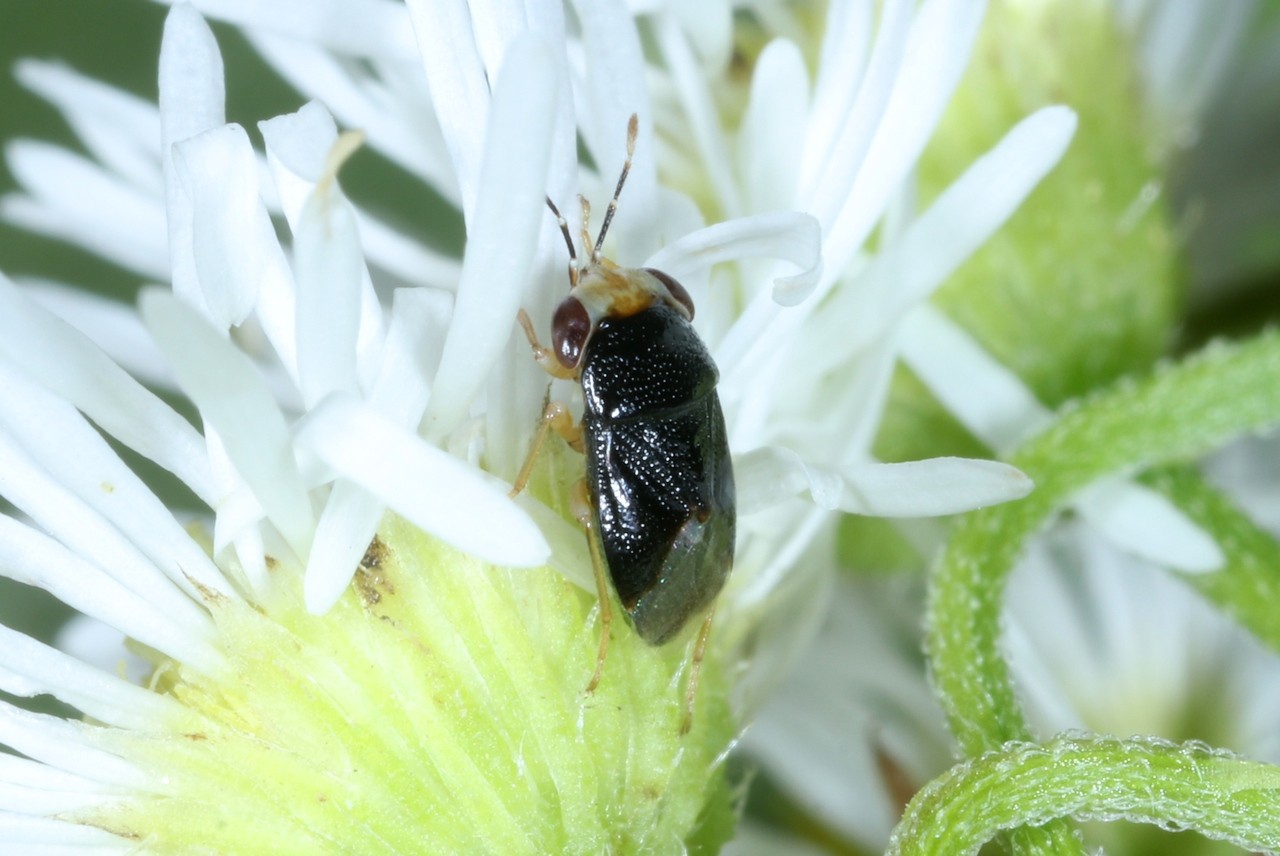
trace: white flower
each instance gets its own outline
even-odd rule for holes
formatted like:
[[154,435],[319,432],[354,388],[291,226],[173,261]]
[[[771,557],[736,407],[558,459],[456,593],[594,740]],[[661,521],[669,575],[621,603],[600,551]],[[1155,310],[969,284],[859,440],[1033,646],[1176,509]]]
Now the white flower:
[[[1257,689],[1274,681],[1275,658],[1166,572],[1204,573],[1222,566],[1222,553],[1215,540],[1158,494],[1126,480],[1113,479],[1080,493],[1070,507],[1082,521],[1058,527],[1033,547],[1033,556],[1015,575],[1009,596],[1011,658],[1019,687],[1025,687],[1040,735],[1078,727],[1120,734],[1155,733],[1175,740],[1198,736],[1263,759],[1275,758],[1275,742],[1257,726],[1274,718],[1275,699]],[[919,593],[904,583],[864,581],[822,593],[835,603],[827,624],[743,742],[796,804],[825,828],[871,851],[883,846],[907,796],[949,765],[948,739],[918,654]],[[1014,373],[994,359],[963,329],[927,305],[911,313],[901,331],[902,359],[966,428],[990,447],[1006,453],[1047,424],[1052,414]],[[1250,3],[1224,10],[1174,3],[1121,3],[1122,21],[1137,27],[1138,59],[1169,139],[1192,132],[1222,71],[1218,63],[1239,37]],[[1274,485],[1266,485],[1266,452],[1233,469],[1236,487],[1247,470],[1256,493],[1274,508]],[[1213,733],[1182,731],[1187,722],[1208,714],[1202,700],[1211,693],[1220,704]],[[1221,14],[1211,27],[1192,27],[1193,21]]]
[[[516,15],[503,6],[365,2],[220,5],[282,74],[318,100],[260,125],[266,157],[224,116],[221,59],[207,26],[191,6],[176,5],[165,27],[158,108],[60,67],[28,61],[20,74],[68,115],[92,157],[25,142],[8,151],[25,192],[4,202],[8,219],[84,246],[163,286],[143,290],[140,314],[45,283],[0,283],[0,487],[23,516],[0,516],[0,571],[43,588],[145,647],[153,689],[143,689],[7,630],[0,684],[11,693],[57,695],[105,727],[0,709],[0,739],[33,760],[9,763],[6,782],[42,782],[40,800],[21,788],[0,803],[15,843],[84,840],[118,851],[134,846],[89,826],[144,838],[166,804],[253,807],[255,776],[288,782],[283,841],[315,846],[353,833],[325,825],[334,818],[388,839],[413,834],[407,790],[447,786],[462,768],[456,804],[423,821],[460,848],[535,849],[570,833],[575,847],[668,845],[691,830],[732,729],[713,676],[704,739],[680,745],[661,688],[679,677],[681,654],[631,649],[628,676],[598,693],[638,693],[631,703],[578,701],[579,661],[548,663],[531,623],[584,656],[588,597],[528,570],[541,595],[520,599],[505,568],[548,565],[587,588],[592,574],[581,531],[559,514],[560,491],[507,499],[547,385],[512,325],[521,305],[543,323],[564,286],[563,244],[541,198],[607,197],[620,161],[628,115],[641,117],[636,159],[608,250],[620,263],[656,265],[685,283],[699,307],[699,328],[717,358],[741,493],[739,559],[722,620],[732,643],[753,632],[765,602],[799,598],[808,618],[775,617],[767,679],[816,625],[826,561],[794,571],[837,510],[892,516],[939,515],[1020,496],[1031,486],[1019,472],[996,462],[950,459],[881,466],[868,453],[910,312],[1002,221],[1058,158],[1075,126],[1070,112],[1054,107],[1030,117],[929,209],[900,229],[885,223],[964,66],[983,5],[972,0],[832,4],[813,86],[796,45],[778,38],[759,56],[744,120],[733,132],[714,106],[728,61],[728,4],[680,17],[656,8],[639,15],[660,56],[645,60],[634,16],[619,4],[541,2]],[[360,141],[336,125],[359,127],[367,144],[459,206],[469,235],[462,261],[433,252],[352,205],[337,184],[338,168]],[[187,532],[91,425],[173,473],[213,515],[209,543]],[[684,794],[611,828],[611,787],[638,800],[653,791]],[[581,736],[628,747],[643,726],[645,751],[598,772]],[[190,398],[202,419],[199,431],[125,370]],[[553,786],[563,805],[547,838],[529,826]],[[234,785],[204,771],[203,742],[226,754]],[[692,167],[705,186],[662,177],[665,162]],[[483,618],[442,614],[447,591]],[[367,758],[388,759],[387,778],[365,782]],[[211,810],[183,834],[226,828]],[[514,697],[535,709],[515,723],[504,705]],[[579,133],[598,169],[578,168]],[[785,9],[760,7],[760,21],[788,21]],[[883,231],[874,257],[861,250],[878,223]],[[322,748],[315,767],[293,741]],[[483,789],[516,778],[517,794]],[[284,249],[273,216],[292,237]]]

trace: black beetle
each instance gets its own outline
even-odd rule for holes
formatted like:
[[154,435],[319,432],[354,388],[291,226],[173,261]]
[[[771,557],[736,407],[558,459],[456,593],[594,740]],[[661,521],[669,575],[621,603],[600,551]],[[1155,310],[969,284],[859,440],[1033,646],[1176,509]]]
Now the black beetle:
[[[608,644],[611,612],[605,576],[606,571],[635,630],[648,644],[659,645],[674,637],[692,617],[708,609],[724,585],[733,562],[736,494],[724,420],[716,389],[718,370],[691,324],[695,307],[685,288],[659,270],[622,268],[602,257],[601,248],[632,162],[638,122],[633,114],[628,126],[627,157],[594,247],[587,232],[588,206],[583,198],[583,247],[590,260],[579,266],[568,224],[549,198],[547,204],[557,219],[569,250],[570,291],[552,315],[552,349],[541,346],[528,316],[522,309],[518,317],[541,368],[555,377],[578,380],[583,392],[584,414],[577,425],[564,404],[549,401],[527,458],[513,486],[512,496],[524,488],[547,431],[554,430],[586,458],[586,478],[575,486],[574,511],[586,531],[600,597],[602,633],[596,669],[586,691],[598,684]],[[711,609],[695,646],[686,697],[686,731],[711,621]]]

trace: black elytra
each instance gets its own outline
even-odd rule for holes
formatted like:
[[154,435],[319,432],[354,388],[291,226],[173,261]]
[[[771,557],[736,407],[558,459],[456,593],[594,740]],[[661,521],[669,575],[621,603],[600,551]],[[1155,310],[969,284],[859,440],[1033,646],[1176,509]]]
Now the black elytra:
[[656,302],[635,315],[601,318],[582,355],[580,380],[584,398],[583,432],[588,486],[598,534],[610,578],[635,630],[646,641],[657,646],[676,635],[692,617],[706,609],[723,587],[733,563],[735,527],[734,480],[723,415],[715,387],[719,375],[710,355],[685,316],[666,303]]

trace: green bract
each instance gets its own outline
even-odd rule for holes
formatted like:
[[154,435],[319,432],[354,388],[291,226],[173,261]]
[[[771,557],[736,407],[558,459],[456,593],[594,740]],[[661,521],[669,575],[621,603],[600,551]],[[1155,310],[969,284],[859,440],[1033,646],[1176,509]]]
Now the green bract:
[[507,570],[484,565],[392,519],[367,554],[355,584],[324,617],[305,613],[294,579],[282,579],[278,595],[259,610],[218,600],[209,603],[232,671],[216,679],[160,671],[157,678],[186,708],[184,721],[157,735],[117,732],[119,751],[146,770],[152,793],[97,808],[83,821],[144,842],[146,852],[531,854],[679,853],[691,838],[715,848],[733,829],[728,817],[699,818],[703,804],[728,812],[728,800],[707,797],[725,786],[718,759],[732,735],[721,661],[710,655],[704,665],[692,733],[680,737],[686,648],[677,644],[654,649],[625,628],[616,632],[601,684],[591,696],[582,693],[595,665],[598,636],[594,598],[550,570]]

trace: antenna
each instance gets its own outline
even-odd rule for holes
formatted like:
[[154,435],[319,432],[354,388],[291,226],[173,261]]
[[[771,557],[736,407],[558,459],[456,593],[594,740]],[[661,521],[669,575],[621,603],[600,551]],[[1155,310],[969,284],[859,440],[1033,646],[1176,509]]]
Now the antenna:
[[577,285],[579,273],[574,245],[566,219],[561,214],[548,195],[545,200],[548,207],[555,216],[561,232],[565,240],[568,251],[569,261],[569,278],[571,289]]
[[[599,263],[601,259],[603,242],[616,210],[620,194],[631,168],[638,131],[638,119],[637,114],[633,113],[630,118],[628,124],[626,147],[626,158],[612,198],[606,211],[600,232],[595,243],[591,256],[592,263]],[[586,228],[586,220],[584,216],[584,231]],[[584,239],[584,247],[587,245]]]

